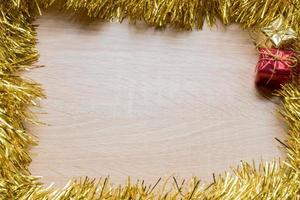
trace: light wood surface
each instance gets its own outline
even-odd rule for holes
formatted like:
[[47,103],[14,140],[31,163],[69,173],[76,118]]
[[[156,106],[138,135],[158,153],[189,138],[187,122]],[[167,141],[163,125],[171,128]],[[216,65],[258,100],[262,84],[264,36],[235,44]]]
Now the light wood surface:
[[274,137],[283,138],[285,126],[276,114],[276,104],[260,95],[254,86],[254,71],[257,60],[257,54],[247,32],[240,30],[236,24],[226,28],[220,26],[210,29],[205,27],[203,31],[184,32],[172,30],[158,31],[140,24],[136,26],[127,24],[92,22],[72,19],[69,15],[49,12],[37,20],[39,43],[38,47],[41,54],[39,63],[47,66],[26,74],[31,78],[43,84],[48,98],[40,103],[43,108],[39,110],[39,118],[50,126],[29,126],[33,133],[39,137],[39,145],[32,150],[33,161],[30,168],[34,175],[41,176],[43,181],[48,184],[54,182],[58,187],[66,184],[69,179],[76,176],[85,176],[96,177],[109,175],[115,183],[123,183],[129,175],[134,179],[143,179],[150,183],[155,182],[158,178],[173,175],[183,178],[199,176],[206,182],[212,181],[212,173],[218,174],[238,165],[240,160],[250,161],[267,161],[282,155]]

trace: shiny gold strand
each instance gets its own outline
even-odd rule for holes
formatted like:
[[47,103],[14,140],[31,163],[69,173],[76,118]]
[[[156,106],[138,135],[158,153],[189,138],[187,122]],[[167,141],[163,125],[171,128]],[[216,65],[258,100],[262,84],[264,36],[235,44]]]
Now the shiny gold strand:
[[[0,199],[53,199],[57,200],[80,199],[225,199],[300,199],[300,93],[298,78],[294,78],[294,82],[285,86],[276,94],[283,99],[280,112],[287,123],[289,129],[285,140],[278,140],[286,154],[284,161],[275,160],[271,162],[261,163],[257,166],[243,162],[231,172],[215,177],[213,184],[205,185],[195,178],[187,182],[172,178],[167,183],[160,180],[153,185],[147,185],[142,181],[132,184],[129,178],[126,185],[114,186],[110,183],[108,178],[97,180],[86,178],[72,180],[62,189],[45,188],[38,178],[31,175],[28,169],[31,159],[29,153],[30,147],[36,144],[36,139],[24,128],[24,122],[28,121],[35,122],[34,117],[28,109],[33,106],[38,106],[36,102],[44,96],[40,85],[19,76],[21,72],[31,69],[33,64],[38,58],[38,53],[36,47],[37,36],[33,24],[33,19],[41,13],[39,6],[44,9],[54,4],[58,4],[61,8],[75,12],[86,11],[91,18],[97,18],[122,21],[125,17],[131,22],[142,20],[147,24],[159,28],[169,26],[182,29],[201,29],[205,21],[212,26],[218,17],[225,24],[236,22],[240,23],[243,28],[258,27],[264,27],[271,23],[278,16],[282,15],[288,20],[288,26],[294,29],[299,37],[300,29],[300,0],[204,0],[66,0],[7,0],[0,3],[0,78],[0,160],[1,164],[0,173]],[[300,52],[299,40],[291,46],[295,51]]]

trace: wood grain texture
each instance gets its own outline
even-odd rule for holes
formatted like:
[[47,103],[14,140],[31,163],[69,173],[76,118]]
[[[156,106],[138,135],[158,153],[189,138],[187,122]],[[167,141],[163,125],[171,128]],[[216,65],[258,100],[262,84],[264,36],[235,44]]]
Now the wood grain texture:
[[270,160],[281,155],[274,137],[282,138],[285,128],[275,111],[276,105],[259,94],[254,86],[254,70],[257,59],[257,54],[246,31],[242,31],[236,24],[226,28],[220,26],[210,29],[206,27],[200,32],[180,32],[172,30],[159,31],[140,25],[135,26],[127,24],[90,22],[72,20],[66,15],[50,12],[37,19],[39,43],[38,47],[41,53],[40,63],[47,66],[26,74],[31,78],[43,84],[48,99],[42,101],[39,118],[50,126],[29,126],[33,133],[39,137],[39,146],[32,149],[33,162],[30,167],[33,174],[43,177],[43,181],[48,184],[54,182],[59,186],[63,185],[72,177],[86,175],[96,177],[109,175],[117,183],[123,183],[130,174],[133,179],[141,178],[151,183],[160,177],[174,175],[184,178],[189,178],[195,175],[200,176],[205,181],[212,181],[212,173],[221,173],[233,166],[238,165],[240,160],[253,161]]

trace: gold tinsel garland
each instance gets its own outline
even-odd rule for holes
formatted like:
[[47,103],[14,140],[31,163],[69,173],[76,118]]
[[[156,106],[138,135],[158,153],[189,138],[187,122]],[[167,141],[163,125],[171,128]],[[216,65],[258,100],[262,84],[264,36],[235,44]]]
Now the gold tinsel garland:
[[[36,48],[37,35],[35,31],[34,19],[41,14],[41,10],[49,7],[55,4],[56,8],[81,13],[87,13],[88,17],[109,20],[114,19],[120,21],[126,18],[132,23],[141,20],[147,24],[158,28],[171,27],[190,30],[194,28],[201,29],[205,21],[212,26],[218,17],[225,25],[233,22],[240,23],[243,28],[260,27],[267,25],[279,15],[283,15],[287,20],[290,26],[300,35],[300,0],[294,0],[140,0],[1,0],[0,5],[0,108],[0,199],[103,199],[260,199],[300,199],[300,88],[296,77],[290,84],[286,85],[276,94],[282,98],[282,104],[280,112],[287,122],[289,129],[284,142],[280,141],[286,154],[285,160],[262,163],[257,166],[242,162],[231,174],[227,173],[216,178],[212,184],[203,186],[197,178],[192,179],[189,183],[181,184],[181,181],[175,179],[169,181],[169,185],[173,185],[172,190],[164,190],[164,183],[158,183],[153,186],[146,185],[142,182],[132,184],[129,179],[126,185],[113,187],[107,179],[96,180],[87,178],[74,180],[62,189],[44,188],[39,179],[31,175],[28,169],[31,159],[29,153],[30,147],[36,144],[36,139],[24,128],[24,122],[28,121],[35,122],[34,118],[28,108],[37,106],[36,101],[44,97],[43,92],[39,84],[23,78],[19,75],[26,70],[37,67],[33,65],[38,60],[38,52]],[[296,41],[293,46],[294,50],[300,52],[299,41]]]

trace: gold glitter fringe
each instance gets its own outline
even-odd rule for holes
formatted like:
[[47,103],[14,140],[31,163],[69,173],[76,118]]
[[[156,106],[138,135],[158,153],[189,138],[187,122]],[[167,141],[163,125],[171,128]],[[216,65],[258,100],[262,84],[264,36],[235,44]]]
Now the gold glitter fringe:
[[[128,180],[127,184],[113,187],[108,178],[97,180],[86,178],[73,180],[62,189],[44,188],[38,177],[32,176],[28,169],[31,159],[29,153],[30,147],[36,144],[36,139],[25,129],[24,122],[35,122],[29,108],[37,105],[37,100],[44,97],[43,92],[39,84],[35,83],[20,76],[23,71],[32,69],[38,58],[38,52],[36,48],[37,37],[33,23],[35,17],[41,14],[41,8],[45,9],[55,4],[60,9],[86,13],[92,18],[123,21],[126,17],[132,24],[140,20],[149,25],[159,28],[170,27],[190,30],[194,28],[201,29],[205,21],[212,26],[219,18],[225,25],[233,22],[240,23],[243,28],[260,27],[269,23],[279,15],[285,16],[292,28],[300,35],[300,0],[294,0],[140,0],[4,0],[0,4],[0,104],[0,199],[55,199],[59,200],[76,199],[213,199],[300,199],[300,90],[297,78],[276,94],[282,98],[282,106],[280,112],[287,123],[289,128],[285,140],[278,140],[286,154],[284,161],[277,160],[270,162],[262,163],[257,166],[243,162],[231,172],[215,177],[215,181],[209,185],[203,185],[196,177],[188,182],[180,181],[173,178],[166,183],[159,181],[152,186],[141,181],[133,184]],[[299,52],[299,40],[295,50]]]

